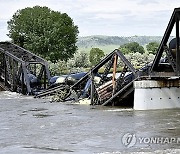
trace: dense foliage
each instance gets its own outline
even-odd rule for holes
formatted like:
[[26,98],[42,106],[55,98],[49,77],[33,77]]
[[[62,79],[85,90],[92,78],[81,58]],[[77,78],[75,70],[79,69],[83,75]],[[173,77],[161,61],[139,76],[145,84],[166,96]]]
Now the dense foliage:
[[121,45],[119,49],[122,51],[120,52],[123,52],[125,54],[132,53],[136,53],[137,52],[141,53],[141,54],[145,52],[144,48],[142,48],[144,47],[138,44],[140,43],[134,42],[130,42],[132,43],[128,43]]
[[142,54],[138,52],[134,53],[130,53],[125,55],[125,56],[131,63],[134,67],[134,68],[138,69],[151,62],[152,62],[155,56],[153,54],[145,53]]
[[150,42],[150,43],[146,45],[147,50],[149,53],[156,54],[157,50],[159,46],[159,43],[155,42]]
[[89,61],[90,61],[92,65],[96,65],[99,61],[100,62],[101,59],[105,56],[103,50],[102,50],[98,48],[93,48],[90,50]]
[[[75,72],[88,71],[92,66],[92,62],[90,66],[90,62],[88,58],[90,58],[90,52],[82,51],[78,51],[80,52],[75,53],[73,58],[69,59],[67,62],[63,61],[58,61],[57,64],[51,64],[50,66],[51,72],[52,72],[57,75],[58,74],[66,74],[71,72]],[[132,64],[137,70],[150,62],[152,62],[155,56],[155,54],[150,53],[152,52],[145,51],[143,54],[139,52],[135,52],[135,53],[132,52],[125,54],[125,56]],[[124,65],[121,60],[118,62],[118,66],[117,70],[121,70]],[[99,50],[102,52],[103,52],[101,49],[93,48],[91,49],[91,53],[92,55],[92,51],[97,54]],[[104,71],[105,67],[103,67],[98,71],[102,73]],[[105,56],[103,56],[95,63],[97,63]]]
[[15,43],[49,60],[52,62],[56,62],[59,60],[64,60],[66,61],[73,56],[77,49],[76,42],[77,42],[78,28],[73,22],[73,20],[65,13],[61,13],[50,9],[47,7],[36,6],[32,8],[28,7],[24,9],[19,10],[14,14],[12,18],[8,23],[9,34],[8,35],[13,41]]
[[89,54],[86,52],[81,51],[80,53],[80,51],[78,52],[74,55],[74,57],[69,60],[68,61],[68,66],[71,68],[75,67],[76,68],[86,68],[90,66],[89,58]]

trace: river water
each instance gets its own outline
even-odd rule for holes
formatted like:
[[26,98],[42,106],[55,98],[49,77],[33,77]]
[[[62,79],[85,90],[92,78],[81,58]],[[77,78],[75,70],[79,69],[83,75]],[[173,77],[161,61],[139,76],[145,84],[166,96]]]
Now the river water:
[[100,154],[139,153],[147,153],[151,154],[156,153],[180,153],[180,109],[144,111],[135,111],[130,108],[125,109],[123,108],[92,106],[75,104],[71,102],[64,103],[50,102],[44,99],[35,99],[30,96],[23,96],[19,94],[10,92],[0,92],[0,154],[35,154],[43,153],[62,154],[66,153],[89,154],[93,153]]

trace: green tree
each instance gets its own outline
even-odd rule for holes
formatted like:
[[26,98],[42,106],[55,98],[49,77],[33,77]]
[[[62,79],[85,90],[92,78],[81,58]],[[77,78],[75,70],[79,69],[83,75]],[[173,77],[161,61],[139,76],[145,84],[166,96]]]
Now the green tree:
[[147,51],[152,54],[156,54],[157,50],[159,46],[159,43],[155,42],[150,42],[150,43],[146,45]]
[[64,60],[66,61],[73,56],[77,49],[76,45],[78,33],[78,26],[74,25],[73,21],[66,13],[62,13],[52,10],[47,7],[34,6],[33,8],[28,7],[24,9],[19,10],[15,13],[10,21],[8,21],[8,26],[9,32],[8,36],[13,40],[13,42],[39,55],[40,55],[48,60],[52,61],[54,63],[59,60]]
[[127,43],[120,46],[119,49],[125,54],[132,53],[136,53],[137,52],[141,53],[141,54],[145,52],[144,48],[142,48],[144,47],[140,45],[136,42],[130,42],[132,43]]
[[70,66],[71,68],[73,67],[76,68],[74,67],[79,68],[83,68],[81,67],[86,68],[89,66],[89,57],[88,53],[87,53],[83,51],[78,51],[80,52],[75,53],[74,57],[69,60],[68,61],[69,68]]
[[93,48],[90,50],[89,61],[90,61],[92,65],[96,65],[99,61],[100,63],[100,61],[105,55],[103,51],[104,50],[102,50],[98,48]]

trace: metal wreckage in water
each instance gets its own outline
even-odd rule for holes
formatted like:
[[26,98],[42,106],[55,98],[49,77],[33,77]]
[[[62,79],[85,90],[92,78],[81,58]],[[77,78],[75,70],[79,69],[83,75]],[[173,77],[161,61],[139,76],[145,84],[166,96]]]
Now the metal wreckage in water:
[[[48,69],[48,63],[44,59],[10,42],[0,42],[0,85],[1,89],[12,91],[30,95],[35,95],[36,98],[51,96],[53,101],[61,101],[74,100],[89,99],[91,105],[132,105],[134,97],[134,89],[133,85],[134,81],[146,79],[166,80],[174,76],[180,78],[180,63],[179,40],[179,30],[180,8],[175,8],[170,20],[155,57],[154,61],[137,70],[132,65],[125,57],[120,50],[116,49],[108,55],[88,72],[84,72],[61,76],[50,77],[50,73]],[[175,24],[176,26],[176,37],[167,45],[170,35]],[[122,68],[117,77],[118,59],[122,64]],[[104,72],[100,74],[99,71],[101,67],[105,68]],[[166,53],[166,57],[162,59],[163,53]],[[109,75],[113,69],[111,77]],[[46,85],[50,85],[48,89]]]
[[[0,76],[0,87],[5,90],[14,91],[24,94],[31,95],[35,95],[36,98],[51,96],[53,101],[64,101],[73,99],[77,100],[85,98],[89,98],[92,105],[108,105],[113,103],[115,105],[114,99],[118,98],[123,100],[126,98],[130,98],[133,92],[133,88],[132,84],[134,79],[137,77],[137,73],[135,69],[119,50],[116,50],[112,52],[98,64],[94,67],[88,72],[84,72],[73,74],[60,76],[50,77],[50,73],[48,69],[48,64],[45,60],[38,56],[12,43],[8,42],[0,42],[0,67],[1,71]],[[116,73],[118,58],[124,63],[124,66],[119,77],[116,79]],[[100,74],[98,72],[101,67],[105,67],[104,73]],[[113,76],[107,76],[110,72],[111,68],[113,68]],[[48,89],[46,85],[50,85]]]
[[[52,88],[50,88],[37,95],[36,97],[42,97],[50,95],[54,95],[53,100],[58,101],[65,101],[71,99],[79,100],[80,99],[89,98],[90,100],[90,104],[93,105],[116,105],[116,99],[118,99],[118,103],[121,99],[121,102],[126,100],[132,99],[133,91],[133,82],[137,77],[137,72],[131,64],[120,51],[116,49],[112,52],[105,58],[88,72],[86,73],[82,73],[72,74],[68,76],[63,78],[63,77],[58,78],[56,81],[62,79],[61,83],[56,84],[52,84]],[[118,58],[122,61],[124,65],[122,70],[117,79],[116,77],[116,73],[118,61]],[[105,68],[104,72],[100,74],[98,72],[101,67],[105,67]],[[110,72],[113,67],[113,72],[112,76],[109,76]],[[71,96],[73,95],[74,97]]]

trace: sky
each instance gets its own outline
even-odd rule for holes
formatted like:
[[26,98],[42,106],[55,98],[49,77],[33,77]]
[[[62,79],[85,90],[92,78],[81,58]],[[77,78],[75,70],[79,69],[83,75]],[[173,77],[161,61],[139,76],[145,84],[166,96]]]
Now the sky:
[[46,6],[53,10],[58,11],[62,13],[67,13],[73,20],[75,25],[77,25],[79,29],[79,36],[101,35],[114,36],[132,36],[136,35],[141,36],[163,36],[174,8],[180,7],[180,0],[0,0],[0,41],[10,40],[6,34],[8,34],[7,21],[11,19],[14,13],[19,9],[23,9],[27,7],[32,7],[37,5],[42,6]]

